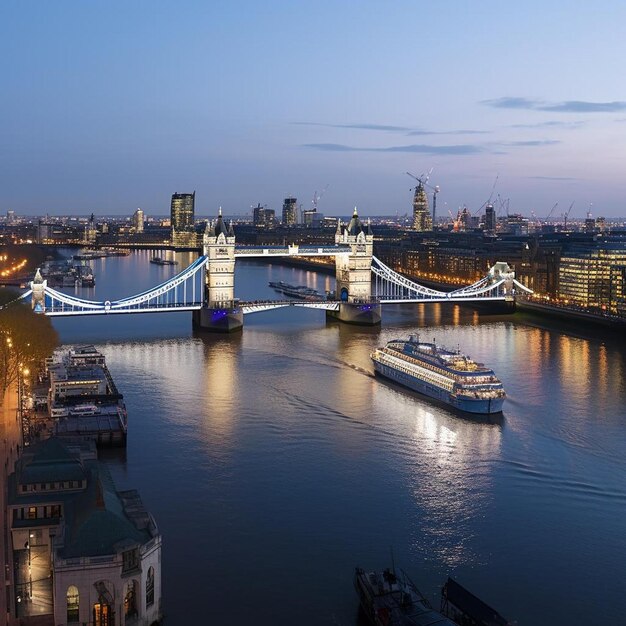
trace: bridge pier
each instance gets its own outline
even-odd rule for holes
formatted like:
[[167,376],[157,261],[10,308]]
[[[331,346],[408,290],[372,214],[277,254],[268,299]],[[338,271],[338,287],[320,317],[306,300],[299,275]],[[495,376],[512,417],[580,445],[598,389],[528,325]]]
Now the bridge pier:
[[338,311],[326,311],[327,319],[332,319],[351,324],[358,325],[372,326],[380,324],[382,316],[381,311],[381,304],[374,302],[358,304],[356,303],[349,303],[341,302]]
[[210,332],[223,333],[232,333],[243,329],[243,312],[241,308],[225,307],[204,307],[193,312],[192,322],[194,329]]

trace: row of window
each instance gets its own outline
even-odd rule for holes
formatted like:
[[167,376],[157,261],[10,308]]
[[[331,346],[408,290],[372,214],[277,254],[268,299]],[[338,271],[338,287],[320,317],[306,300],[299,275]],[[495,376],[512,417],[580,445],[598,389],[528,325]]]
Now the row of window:
[[384,364],[386,362],[393,367],[411,376],[414,376],[431,383],[438,387],[443,388],[451,392],[453,388],[453,382],[449,379],[436,373],[427,371],[420,366],[419,367],[411,368],[404,363],[403,360],[383,353],[379,357]]
[[[80,605],[80,596],[78,588],[74,585],[70,585],[67,590],[66,595],[66,604],[67,620],[68,624],[78,623],[80,619],[79,613]],[[138,589],[138,585],[136,581],[129,581],[126,586],[124,594],[124,614],[126,619],[130,619],[138,615],[137,599]],[[99,626],[105,626],[109,624],[109,620],[113,611],[113,607],[109,606],[105,598],[101,597],[98,602],[93,605],[93,623]],[[145,595],[146,607],[151,607],[154,603],[154,569],[151,565],[148,570],[145,588]]]
[[21,520],[26,519],[33,520],[40,519],[61,518],[61,505],[48,505],[46,506],[38,507],[34,506],[15,509],[13,515],[15,520]]
[[23,484],[19,487],[22,493],[28,492],[47,491],[53,491],[84,488],[86,481],[73,480],[71,481],[62,481],[46,483],[35,483]]

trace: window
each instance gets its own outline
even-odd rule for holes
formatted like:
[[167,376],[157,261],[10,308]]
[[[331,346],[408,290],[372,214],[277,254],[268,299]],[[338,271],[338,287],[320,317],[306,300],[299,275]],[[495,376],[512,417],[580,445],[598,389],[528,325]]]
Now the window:
[[124,572],[138,568],[138,549],[134,549],[123,552],[123,560],[122,571]]
[[79,593],[77,587],[72,585],[68,587],[66,596],[67,606],[67,623],[74,623],[79,621]]
[[57,518],[61,517],[61,509],[60,505],[53,505],[50,507],[51,513],[50,511],[50,516],[53,518]]
[[37,507],[29,507],[28,510],[28,519],[37,519]]
[[132,619],[137,617],[138,613],[137,608],[136,597],[137,585],[136,581],[130,581],[127,585],[126,592],[124,598],[124,611],[126,620]]
[[113,618],[111,610],[109,605],[99,602],[94,604],[93,611],[93,622],[95,626],[112,626],[113,622]]
[[154,602],[154,568],[151,566],[149,566],[146,582],[146,606],[151,606]]

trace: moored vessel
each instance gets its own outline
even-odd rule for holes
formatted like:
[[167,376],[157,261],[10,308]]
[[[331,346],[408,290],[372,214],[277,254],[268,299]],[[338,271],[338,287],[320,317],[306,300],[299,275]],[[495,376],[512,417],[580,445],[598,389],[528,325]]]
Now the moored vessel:
[[168,265],[177,265],[178,262],[174,260],[164,259],[160,257],[156,256],[150,258],[150,262],[154,264],[165,266]]
[[395,572],[387,568],[382,572],[367,572],[361,568],[356,568],[354,579],[354,584],[364,612],[372,623],[377,626],[455,626],[454,622],[432,608],[428,601],[403,571],[398,577]]
[[300,299],[319,299],[323,297],[318,291],[303,285],[292,285],[283,281],[276,282],[269,282],[269,286],[281,293],[288,296]]
[[417,335],[411,335],[408,340],[392,340],[384,347],[376,349],[371,355],[376,373],[431,398],[441,401],[461,411],[478,414],[493,414],[501,412],[506,395],[502,383],[492,370],[462,354],[459,350],[453,351],[439,346],[434,342],[422,342]]

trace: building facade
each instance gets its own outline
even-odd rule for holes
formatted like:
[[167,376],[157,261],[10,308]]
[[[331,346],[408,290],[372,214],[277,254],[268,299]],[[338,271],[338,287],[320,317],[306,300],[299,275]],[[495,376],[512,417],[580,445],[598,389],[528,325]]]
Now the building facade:
[[431,214],[429,210],[428,197],[424,186],[421,182],[416,186],[413,201],[413,229],[421,232],[433,230]]
[[613,314],[623,314],[624,304],[623,268],[626,264],[626,245],[617,243],[612,244],[608,242],[602,244],[573,247],[561,256],[559,271],[559,298],[567,303],[590,309],[594,309]]
[[195,191],[192,193],[173,193],[171,200],[171,242],[174,247],[197,247],[197,237],[195,231]]
[[296,225],[298,221],[298,217],[297,198],[293,197],[289,197],[284,199],[282,211],[282,221],[283,225],[288,226],[292,226]]
[[89,624],[93,626],[131,625],[148,626],[161,621],[161,538],[153,518],[145,509],[137,491],[117,491],[106,466],[98,462],[94,442],[67,441],[51,438],[29,446],[16,465],[16,471],[10,476],[7,513],[12,545],[13,579],[12,609],[18,618],[47,615],[53,616],[55,625]]
[[135,212],[133,216],[133,225],[135,233],[139,234],[144,232],[144,223],[145,219],[144,212],[140,207]]

